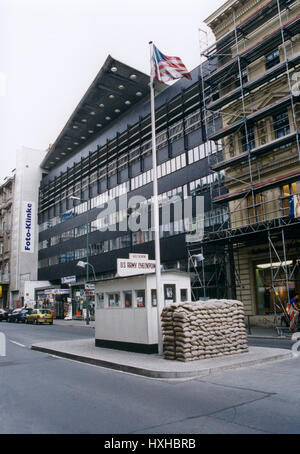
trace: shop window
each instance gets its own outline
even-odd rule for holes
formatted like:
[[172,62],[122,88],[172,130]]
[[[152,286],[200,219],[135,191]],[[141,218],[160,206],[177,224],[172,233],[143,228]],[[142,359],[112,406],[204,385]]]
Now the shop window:
[[[286,304],[288,300],[286,281],[286,274],[282,266],[286,266],[288,270],[288,275],[291,275],[294,264],[294,260],[288,259],[287,261],[280,264],[280,262],[266,263],[256,265],[255,269],[257,301],[257,313],[261,315],[274,314],[274,310],[281,312],[280,306],[278,303],[279,299],[282,303]],[[289,279],[288,284],[290,294],[297,292],[297,281]],[[274,275],[276,272],[276,282],[274,285]]]
[[124,292],[124,298],[125,308],[128,308],[132,307],[132,293],[131,291],[128,291]]
[[171,304],[176,302],[176,288],[175,284],[165,284],[164,287],[164,293],[165,303],[167,304]]
[[119,292],[117,293],[109,293],[108,296],[108,306],[111,307],[120,307],[120,294]]
[[136,290],[136,300],[137,306],[138,308],[143,307],[145,307],[145,290]]

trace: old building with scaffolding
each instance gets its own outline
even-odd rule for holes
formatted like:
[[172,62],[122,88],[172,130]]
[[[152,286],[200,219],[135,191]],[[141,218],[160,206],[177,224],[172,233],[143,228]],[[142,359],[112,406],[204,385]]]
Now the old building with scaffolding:
[[213,273],[219,275],[219,291],[224,295],[235,296],[244,302],[248,315],[273,315],[282,312],[288,299],[300,290],[299,262],[300,258],[300,213],[298,204],[300,189],[300,152],[299,129],[300,116],[299,97],[300,43],[299,37],[300,23],[300,1],[254,0],[241,1],[229,0],[205,21],[216,37],[215,44],[201,51],[207,60],[207,68],[203,75],[202,88],[204,119],[207,141],[222,142],[223,154],[213,157],[211,172],[225,171],[225,185],[228,193],[213,198],[214,207],[228,208],[229,221],[206,233],[202,243],[188,245],[190,259],[203,250],[204,259],[198,267],[198,286],[204,296],[210,296],[210,282],[217,279],[206,271],[206,262],[216,265]]

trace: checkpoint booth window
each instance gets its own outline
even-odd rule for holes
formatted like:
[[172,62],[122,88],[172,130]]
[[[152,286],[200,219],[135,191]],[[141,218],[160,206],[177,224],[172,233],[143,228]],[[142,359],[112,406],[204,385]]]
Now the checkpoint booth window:
[[172,304],[176,302],[176,284],[164,284],[164,299],[166,304]]
[[107,294],[108,302],[108,307],[113,308],[113,307],[117,307],[117,308],[121,307],[121,303],[120,292],[117,292],[113,293],[109,293]]
[[151,306],[153,307],[157,307],[157,298],[156,289],[151,289]]
[[145,295],[145,291],[144,289],[142,290],[136,290],[136,307],[141,308],[145,307],[146,305]]
[[180,289],[180,301],[182,302],[186,302],[188,299],[188,289]]
[[131,308],[132,306],[132,291],[124,291],[124,300],[125,306],[123,307],[127,308]]
[[100,292],[102,293],[97,293],[96,296],[96,307],[97,311],[99,309],[103,309],[104,307],[104,293]]

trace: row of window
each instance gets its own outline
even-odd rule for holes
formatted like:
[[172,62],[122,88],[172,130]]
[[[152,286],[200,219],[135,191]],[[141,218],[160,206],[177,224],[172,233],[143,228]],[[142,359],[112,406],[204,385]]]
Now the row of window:
[[[149,170],[107,191],[93,198],[88,202],[83,202],[77,205],[74,209],[70,210],[60,216],[57,216],[39,225],[39,231],[41,232],[50,228],[68,219],[72,216],[84,213],[88,208],[88,203],[90,203],[90,207],[92,208],[103,205],[105,203],[127,193],[131,190],[134,190],[153,181],[153,170]],[[188,164],[191,164],[217,152],[220,148],[220,143],[208,142],[207,144],[203,144],[188,151]],[[157,173],[159,179],[182,168],[187,165],[186,158],[186,153],[184,153],[161,164],[157,168]],[[77,191],[81,191],[79,187]]]
[[[95,242],[89,245],[89,256],[93,256],[120,249],[146,243],[154,240],[155,233],[151,230],[134,232],[113,239]],[[160,238],[166,238],[172,236],[190,232],[196,229],[196,219],[194,218],[191,223],[188,218],[174,221],[161,225],[160,226]],[[86,248],[80,248],[73,251],[69,251],[59,255],[43,259],[39,261],[39,268],[42,268],[81,259],[86,257]],[[218,224],[222,224],[228,220],[228,211],[224,208],[219,208],[206,213],[204,216],[204,227],[209,227]]]
[[[180,155],[157,166],[157,178],[161,178],[182,168],[186,166],[186,154],[184,153]],[[149,183],[153,180],[153,170],[149,170],[131,179],[131,190],[134,190]]]
[[[265,64],[266,70],[268,70],[280,63],[280,55],[278,47],[277,49],[274,49],[265,55]],[[239,74],[239,73],[235,75],[235,83],[236,87],[240,87],[241,78],[242,80],[243,85],[247,83],[249,80],[249,75],[248,68],[245,68],[241,70],[241,74]]]
[[[97,153],[92,153],[89,158],[74,166],[71,176],[65,173],[60,176],[57,181],[53,181],[40,191],[40,205],[43,209],[48,205],[54,204],[58,198],[61,201],[73,194],[87,189],[89,184],[111,176],[141,158],[151,154],[151,149],[152,143],[151,139],[147,139],[142,143],[127,151],[119,156],[117,154],[116,147],[109,151],[110,157],[115,156],[115,159],[108,163],[89,173],[89,176],[82,176],[78,182],[74,181],[83,172],[89,171],[90,163],[97,163]],[[183,136],[184,132],[187,134],[199,128],[201,124],[201,120],[200,109],[197,110],[185,117],[185,119],[180,120],[170,126],[169,128],[157,133],[156,147],[159,149],[166,146],[168,142],[171,143]],[[108,153],[107,146],[102,152]],[[67,188],[63,184],[64,180],[68,186]],[[61,187],[58,195],[57,187]]]
[[[146,307],[146,293],[144,289],[138,290],[128,290],[121,292],[113,292],[101,293],[97,294],[97,309],[110,308],[139,308]],[[172,303],[176,302],[176,286],[173,284],[164,284],[164,299],[166,303]],[[156,289],[151,289],[151,307],[157,307]],[[180,301],[183,302],[187,301],[188,295],[188,289],[180,289]]]
[[[116,249],[120,249],[131,246],[131,239],[129,234],[109,240],[101,241],[89,245],[89,256],[93,256],[108,252]],[[83,258],[87,256],[86,252],[86,248],[80,248],[73,251],[69,251],[59,255],[39,260],[39,268],[42,268],[59,264],[66,263],[78,260]]]
[[[170,203],[170,199],[177,196],[183,199],[187,197],[188,193],[193,196],[198,195],[206,189],[214,182],[222,183],[224,178],[224,171],[223,171],[209,175],[191,182],[187,185],[177,187],[158,196],[158,202],[160,207],[166,204]],[[107,229],[109,226],[113,226],[125,220],[129,213],[127,209],[125,208],[96,219],[89,224],[89,228],[91,232]],[[45,249],[71,239],[80,237],[87,234],[87,226],[85,223],[84,225],[71,229],[58,235],[53,236],[50,238],[39,243],[39,250]],[[149,207],[153,202],[152,198],[150,198],[144,202]],[[133,207],[130,211],[131,215],[133,215],[134,210]]]
[[[39,243],[39,250],[45,249],[70,239],[77,238],[87,234],[87,226],[85,223],[84,225],[74,228],[62,233],[62,234],[53,236],[48,239],[43,241]],[[108,228],[108,227],[122,222],[128,215],[127,209],[122,209],[104,217],[100,217],[93,221],[89,225],[90,231],[93,232],[102,229]],[[169,198],[176,196],[187,197],[188,185],[184,185],[159,195],[158,200],[159,206],[161,206],[169,201]],[[151,197],[150,199],[146,200],[147,205],[149,205],[153,202]]]
[[293,195],[299,194],[300,183],[294,182],[289,184],[288,184],[281,187],[281,191],[282,199],[279,200],[279,206],[275,211],[273,201],[270,201],[270,206],[268,206],[268,201],[265,201],[264,194],[258,193],[247,197],[247,207],[249,224],[261,222],[269,216],[270,209],[273,217],[276,213],[282,216],[289,216],[290,212],[290,196]]
[[[287,135],[290,134],[290,127],[288,111],[285,111],[280,113],[273,116],[273,127],[275,139],[278,139]],[[255,130],[254,126],[248,126],[246,135],[245,127],[241,133],[241,138],[242,148],[245,153],[248,149],[248,145],[250,150],[254,149],[256,147],[256,143]]]

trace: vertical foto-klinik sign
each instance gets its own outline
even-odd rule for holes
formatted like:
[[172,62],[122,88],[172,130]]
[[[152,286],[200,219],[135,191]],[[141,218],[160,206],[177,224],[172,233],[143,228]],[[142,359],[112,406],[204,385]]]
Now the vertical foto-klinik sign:
[[35,230],[34,232],[35,224],[35,202],[27,202],[23,201],[22,218],[22,234],[21,239],[22,243],[22,247],[21,251],[27,253],[34,253],[34,236]]

